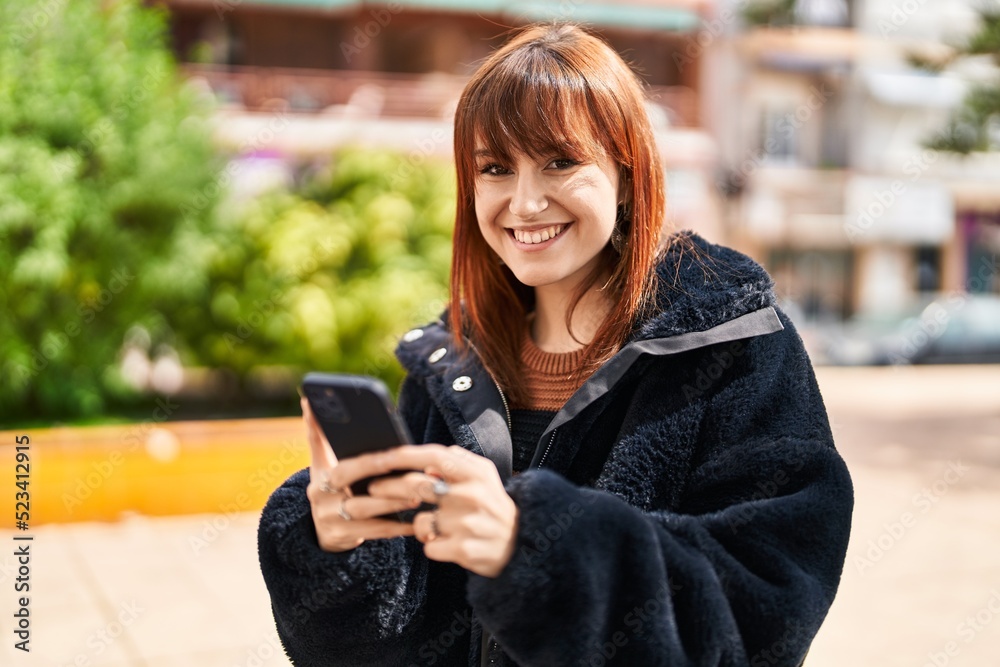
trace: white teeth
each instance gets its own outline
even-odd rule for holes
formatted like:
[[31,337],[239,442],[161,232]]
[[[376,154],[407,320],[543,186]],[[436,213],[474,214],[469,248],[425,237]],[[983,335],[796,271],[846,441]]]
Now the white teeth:
[[561,233],[566,225],[555,225],[544,229],[533,232],[529,232],[522,230],[512,230],[514,236],[517,241],[528,244],[535,244],[543,242],[555,237]]

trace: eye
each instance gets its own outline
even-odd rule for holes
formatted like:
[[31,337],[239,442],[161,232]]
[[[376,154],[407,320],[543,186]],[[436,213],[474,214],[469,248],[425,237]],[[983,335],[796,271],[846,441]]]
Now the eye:
[[579,164],[577,161],[570,158],[557,158],[552,160],[549,164],[557,170],[561,170],[570,168]]
[[491,163],[484,166],[479,169],[480,174],[495,176],[500,176],[509,173],[507,169],[495,163]]

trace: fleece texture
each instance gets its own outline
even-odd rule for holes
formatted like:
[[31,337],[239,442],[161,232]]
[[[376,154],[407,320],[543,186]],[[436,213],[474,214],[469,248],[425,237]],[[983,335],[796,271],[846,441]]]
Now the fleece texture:
[[[775,667],[800,665],[833,600],[845,558],[854,501],[850,476],[835,447],[812,367],[792,323],[778,310],[784,330],[670,354],[644,354],[602,395],[540,443],[549,450],[543,465],[510,478],[506,487],[519,508],[517,544],[511,561],[496,579],[474,575],[455,565],[428,561],[414,538],[369,541],[351,552],[332,554],[319,549],[305,492],[309,470],[298,472],[273,493],[262,513],[258,536],[260,561],[280,639],[295,665],[507,665],[540,666],[579,665]],[[702,331],[774,304],[772,281],[761,267],[742,254],[683,232],[658,264],[659,288],[655,312],[634,327],[633,340],[655,339]],[[479,363],[475,358],[451,361],[432,354],[448,338],[442,319],[401,343],[396,353],[408,373],[401,390],[400,410],[417,441],[460,445],[482,453],[449,379],[449,363]],[[484,661],[480,648],[484,628],[496,639]]]

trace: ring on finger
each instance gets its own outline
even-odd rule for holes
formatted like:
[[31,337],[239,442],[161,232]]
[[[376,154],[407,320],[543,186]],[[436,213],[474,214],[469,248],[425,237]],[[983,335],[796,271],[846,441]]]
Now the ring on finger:
[[448,494],[450,490],[450,486],[446,480],[439,478],[433,483],[432,488],[435,497],[440,498]]
[[330,472],[328,471],[323,473],[321,477],[321,481],[320,490],[326,493],[330,493],[332,494],[340,492],[340,489],[331,487],[329,483],[330,481]]
[[428,541],[432,541],[438,538],[441,534],[439,529],[438,520],[438,512],[436,509],[432,514],[430,530],[428,537]]
[[346,521],[351,521],[353,517],[348,513],[345,506],[348,496],[345,495],[342,499],[339,506],[338,511],[338,515]]

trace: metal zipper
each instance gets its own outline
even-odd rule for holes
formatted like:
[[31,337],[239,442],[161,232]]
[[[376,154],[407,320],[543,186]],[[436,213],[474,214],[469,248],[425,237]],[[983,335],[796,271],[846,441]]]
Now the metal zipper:
[[548,443],[544,452],[538,463],[537,467],[541,468],[552,446],[558,427],[553,430]]
[[[490,377],[498,391],[504,406],[506,421],[508,427],[508,431],[512,436],[512,424],[510,411],[508,402],[504,393],[501,387],[492,374],[487,371],[487,373]],[[551,449],[558,427],[552,431],[552,432],[543,455],[540,459],[537,467],[541,468]],[[478,350],[472,342],[467,336],[462,336],[471,349],[475,350],[476,354],[479,355]]]
[[505,410],[506,421],[508,426],[508,431],[512,434],[512,425],[509,407],[506,397],[499,384],[491,376],[495,385],[496,386],[502,400]]

